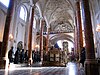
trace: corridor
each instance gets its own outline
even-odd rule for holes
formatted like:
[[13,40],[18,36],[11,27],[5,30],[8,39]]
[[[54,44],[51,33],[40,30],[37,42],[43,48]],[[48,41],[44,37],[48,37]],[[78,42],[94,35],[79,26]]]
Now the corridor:
[[67,67],[25,67],[17,68],[9,69],[8,71],[2,70],[4,69],[0,70],[0,75],[84,75],[84,70],[82,68],[78,68],[77,64],[72,62],[70,62],[65,66]]

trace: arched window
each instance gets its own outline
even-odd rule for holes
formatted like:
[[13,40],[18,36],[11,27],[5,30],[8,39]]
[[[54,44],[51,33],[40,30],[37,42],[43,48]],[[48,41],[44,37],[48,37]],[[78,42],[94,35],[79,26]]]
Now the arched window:
[[34,16],[33,27],[35,30],[36,28],[36,18]]
[[20,18],[25,21],[26,21],[27,15],[27,13],[26,8],[25,8],[22,6],[21,5],[20,12]]
[[9,5],[10,0],[0,0],[0,2],[6,6],[7,8]]

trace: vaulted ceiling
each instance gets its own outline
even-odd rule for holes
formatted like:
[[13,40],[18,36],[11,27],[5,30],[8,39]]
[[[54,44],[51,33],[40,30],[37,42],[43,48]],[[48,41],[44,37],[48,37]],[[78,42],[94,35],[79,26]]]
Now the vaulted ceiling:
[[[51,30],[51,32],[62,32],[66,33],[64,32],[69,33],[74,33],[75,21],[75,10],[76,12],[75,7],[75,0],[32,0],[34,5],[35,2],[36,7],[37,5],[38,10],[40,13],[40,17],[43,17],[45,19],[47,26],[49,26]],[[65,36],[61,35],[63,36],[61,37],[67,37]],[[67,38],[62,38],[65,39]]]
[[41,15],[44,19],[45,18],[47,25],[49,25],[51,29],[51,31],[53,31],[58,32],[56,31],[63,32],[73,32],[74,28],[75,24],[74,26],[75,22],[74,24],[75,20],[75,13],[74,0],[33,0],[33,3],[36,3],[36,6],[37,4],[39,11],[40,9]]
[[[46,5],[44,12],[44,16],[46,17],[48,23],[51,27],[51,30],[56,31],[65,31],[63,32],[67,31],[68,32],[73,30],[74,28],[73,29],[74,25],[73,27],[73,20],[74,22],[73,18],[74,20],[73,12],[74,14],[73,9],[69,2],[68,2],[64,0],[49,0]],[[69,30],[70,29],[72,30]]]

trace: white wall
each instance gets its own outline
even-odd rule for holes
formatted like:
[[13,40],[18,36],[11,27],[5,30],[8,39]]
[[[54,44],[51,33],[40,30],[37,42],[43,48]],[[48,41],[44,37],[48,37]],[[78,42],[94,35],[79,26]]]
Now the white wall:
[[3,41],[3,35],[5,22],[6,16],[6,15],[0,8],[0,41]]

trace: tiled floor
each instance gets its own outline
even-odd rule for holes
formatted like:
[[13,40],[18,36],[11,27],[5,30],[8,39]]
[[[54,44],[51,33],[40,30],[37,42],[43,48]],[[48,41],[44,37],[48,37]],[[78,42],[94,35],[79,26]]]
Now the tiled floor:
[[81,73],[82,74],[79,74],[80,72],[76,64],[75,63],[71,63],[71,62],[67,64],[67,67],[28,67],[14,68],[7,71],[3,70],[0,70],[0,75],[85,75]]

